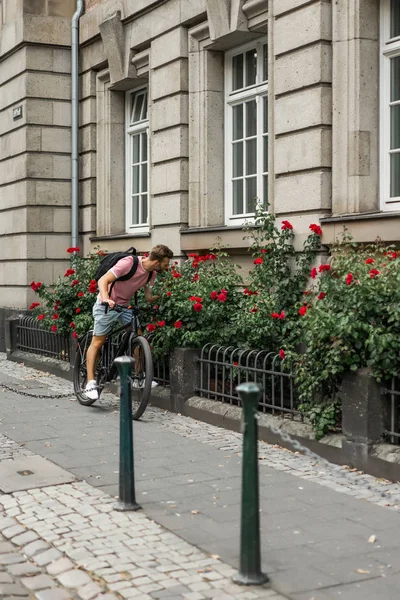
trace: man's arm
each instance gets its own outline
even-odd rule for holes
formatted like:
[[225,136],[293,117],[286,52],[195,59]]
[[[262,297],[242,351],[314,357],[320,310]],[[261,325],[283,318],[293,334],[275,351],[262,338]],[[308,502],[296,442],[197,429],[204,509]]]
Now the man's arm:
[[147,302],[152,303],[156,302],[160,297],[159,295],[153,295],[150,286],[146,285],[144,289],[145,293],[145,297]]
[[99,279],[98,284],[100,295],[102,302],[107,302],[112,309],[115,305],[115,302],[109,298],[108,289],[110,284],[114,282],[118,278],[111,272],[113,271],[109,271]]

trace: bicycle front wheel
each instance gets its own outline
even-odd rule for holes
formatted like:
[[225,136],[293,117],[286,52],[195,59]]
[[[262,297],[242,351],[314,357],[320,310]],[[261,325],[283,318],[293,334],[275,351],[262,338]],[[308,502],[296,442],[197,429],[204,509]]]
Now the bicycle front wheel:
[[153,375],[153,364],[151,352],[149,344],[145,338],[140,336],[132,336],[129,341],[128,354],[134,360],[131,379],[132,397],[132,418],[137,421],[143,414],[148,404],[152,387]]

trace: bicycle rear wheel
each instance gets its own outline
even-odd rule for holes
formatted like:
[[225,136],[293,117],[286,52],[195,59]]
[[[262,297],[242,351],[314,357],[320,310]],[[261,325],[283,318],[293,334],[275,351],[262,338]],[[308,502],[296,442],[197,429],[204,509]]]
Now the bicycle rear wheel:
[[153,376],[153,362],[150,347],[146,339],[140,336],[131,336],[129,343],[127,355],[133,358],[134,362],[132,370],[131,382],[132,394],[132,418],[138,421],[145,411],[149,401],[152,386]]
[[[87,368],[86,364],[87,356],[87,351],[91,343],[93,335],[92,332],[88,332],[79,343],[77,347],[77,351],[74,365],[73,382],[75,394],[80,404],[87,406],[91,406],[97,400],[90,399],[86,397],[85,392],[87,381]],[[97,384],[99,384],[99,367],[102,363],[102,356],[100,356],[97,364],[96,375]],[[99,398],[101,391],[101,386],[98,387]]]

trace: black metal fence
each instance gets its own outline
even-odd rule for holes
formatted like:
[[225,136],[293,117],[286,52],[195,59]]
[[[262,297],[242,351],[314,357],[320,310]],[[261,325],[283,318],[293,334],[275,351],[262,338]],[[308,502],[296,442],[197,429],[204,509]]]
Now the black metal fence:
[[385,437],[390,443],[398,445],[400,444],[400,377],[393,377],[389,387],[383,390],[385,392],[389,402],[389,410],[387,416],[387,429],[385,432]]
[[259,406],[260,412],[285,415],[291,418],[304,419],[298,410],[299,403],[294,386],[294,376],[290,364],[275,353],[264,351],[247,350],[233,347],[223,347],[216,345],[208,344],[202,348],[200,359],[200,384],[197,390],[202,397],[220,401],[227,404],[240,406],[241,402],[235,388],[242,383],[249,382],[255,382],[261,385],[263,389],[263,393]]
[[170,355],[168,354],[154,359],[154,379],[158,384],[162,386],[166,386],[170,385]]
[[58,359],[66,362],[70,362],[70,349],[69,338],[43,328],[40,323],[32,317],[28,316],[20,319],[17,329],[17,349],[23,351]]

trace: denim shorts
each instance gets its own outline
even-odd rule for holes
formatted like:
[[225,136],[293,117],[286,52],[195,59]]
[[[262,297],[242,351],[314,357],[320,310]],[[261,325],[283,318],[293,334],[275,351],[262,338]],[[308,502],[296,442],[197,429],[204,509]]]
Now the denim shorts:
[[93,335],[98,336],[104,336],[109,334],[113,328],[114,324],[119,322],[121,326],[130,325],[132,318],[132,312],[130,309],[126,309],[121,312],[118,312],[110,310],[105,315],[105,306],[99,303],[95,303],[92,312],[94,319]]

